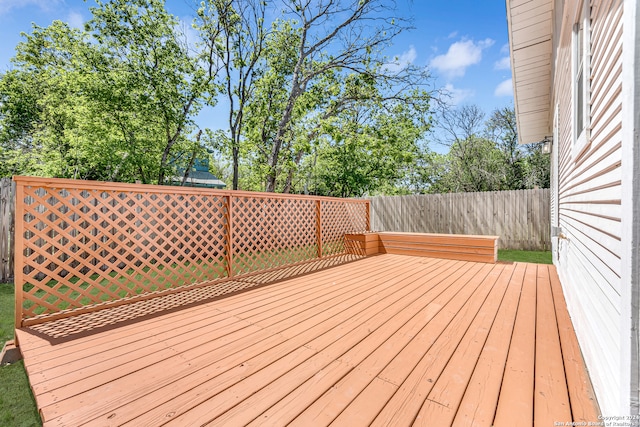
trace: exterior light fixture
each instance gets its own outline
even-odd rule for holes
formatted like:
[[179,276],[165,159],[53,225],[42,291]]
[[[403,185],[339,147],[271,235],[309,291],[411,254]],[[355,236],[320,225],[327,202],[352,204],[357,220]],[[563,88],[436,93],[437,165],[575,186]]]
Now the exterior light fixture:
[[545,136],[545,138],[541,141],[539,142],[543,143],[542,149],[542,153],[546,154],[550,154],[551,152],[553,142],[553,138],[549,136]]

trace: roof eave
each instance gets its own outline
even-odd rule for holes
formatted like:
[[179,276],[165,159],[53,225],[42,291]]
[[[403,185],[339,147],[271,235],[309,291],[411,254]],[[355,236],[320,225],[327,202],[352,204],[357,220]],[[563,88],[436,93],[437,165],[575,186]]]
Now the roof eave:
[[518,133],[520,143],[525,144],[542,141],[546,136],[550,136],[551,132],[552,51],[553,7],[553,0],[506,0],[507,15],[514,95],[514,100]]

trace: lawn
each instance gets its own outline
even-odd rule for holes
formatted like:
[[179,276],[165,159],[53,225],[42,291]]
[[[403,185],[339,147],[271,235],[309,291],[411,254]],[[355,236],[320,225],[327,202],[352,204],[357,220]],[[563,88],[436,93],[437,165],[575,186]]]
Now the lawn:
[[498,249],[498,261],[508,261],[525,262],[543,264],[552,264],[552,255],[550,251],[530,251],[514,250]]
[[[0,367],[0,425],[22,427],[40,426],[41,422],[32,393],[29,386],[27,377],[22,361],[11,365]],[[14,289],[13,284],[0,283],[0,348],[8,340],[13,338]]]

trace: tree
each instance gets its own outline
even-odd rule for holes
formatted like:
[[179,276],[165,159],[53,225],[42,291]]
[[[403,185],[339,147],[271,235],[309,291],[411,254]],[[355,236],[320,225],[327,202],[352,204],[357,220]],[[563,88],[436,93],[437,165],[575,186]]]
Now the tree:
[[[162,132],[162,137],[158,136],[157,145],[153,151],[160,150],[160,160],[157,166],[157,183],[164,184],[166,173],[171,170],[176,145],[185,141],[194,124],[193,117],[201,108],[203,97],[211,89],[210,84],[217,76],[218,69],[211,61],[207,61],[205,67],[200,67],[200,62],[189,55],[187,43],[177,34],[178,23],[175,17],[167,13],[162,0],[111,0],[105,3],[98,0],[98,7],[92,9],[93,18],[87,25],[99,45],[109,52],[106,63],[109,68],[95,67],[106,78],[111,77],[115,87],[124,87],[122,102],[133,109],[133,118],[119,105],[114,105],[123,137],[128,140],[128,146],[134,146],[144,137],[139,137],[140,129],[132,123],[139,115],[144,115],[146,123],[155,123],[154,129]],[[206,59],[211,58],[215,45],[211,43],[205,46],[201,55]],[[151,182],[151,177],[141,172],[142,182]]]
[[423,147],[413,163],[408,169],[405,180],[402,184],[407,193],[412,194],[442,193],[449,192],[454,187],[450,181],[456,179],[450,172],[449,156],[431,151],[427,148]]
[[[255,83],[251,98],[246,105],[245,119],[246,127],[244,146],[240,150],[245,157],[248,164],[250,176],[244,178],[248,188],[266,190],[270,155],[278,129],[278,124],[284,112],[287,101],[287,83],[291,76],[295,60],[295,47],[298,43],[299,37],[299,32],[290,21],[276,20],[265,45],[263,71],[260,77]],[[307,110],[302,102],[297,102],[297,108],[291,113],[295,120],[301,120]],[[293,128],[289,128],[288,141],[293,141]],[[283,162],[281,158],[277,163],[281,166]],[[308,98],[313,95],[307,94],[304,98]]]
[[508,189],[521,189],[538,187],[543,188],[548,188],[550,184],[550,156],[542,152],[543,143],[526,144],[522,145],[518,143],[516,118],[514,107],[504,107],[493,112],[486,125],[488,137],[495,141],[503,156],[505,164],[505,170],[504,187]]
[[[393,11],[384,0],[296,0],[274,3],[253,0],[205,0],[198,10],[194,25],[201,39],[193,45],[180,33],[177,19],[165,11],[163,0],[99,0],[84,30],[76,30],[58,22],[46,28],[36,27],[18,47],[13,69],[0,77],[0,155],[4,160],[2,174],[29,173],[73,178],[164,183],[180,169],[187,171],[199,156],[205,155],[204,144],[214,151],[218,173],[231,176],[234,188],[348,194],[390,190],[403,184],[415,158],[419,158],[418,142],[430,125],[428,78],[425,69],[399,65],[381,55],[382,48],[406,27],[406,21],[392,17]],[[223,94],[229,106],[228,130],[199,129],[193,119],[203,105],[215,105]],[[323,169],[335,163],[338,175]],[[269,25],[264,19],[275,16]]]
[[224,140],[231,150],[233,171],[232,186],[234,190],[238,190],[240,150],[244,135],[246,109],[253,96],[255,84],[263,71],[261,67],[264,60],[264,51],[268,33],[265,18],[267,3],[261,0],[209,0],[197,10],[198,16],[196,26],[206,43],[216,47],[212,52],[216,54],[208,59],[212,63],[221,63],[223,72],[222,91],[227,98],[228,110],[229,138]]
[[519,145],[517,135],[517,128],[514,109],[511,107],[502,107],[504,108],[494,110],[486,124],[486,130],[487,138],[495,142],[502,155],[504,163],[504,168],[503,187],[510,189],[522,189],[526,188],[525,177],[524,178],[526,161],[522,149]]
[[41,93],[37,80],[30,75],[13,69],[0,76],[0,176],[7,177],[14,175],[29,173],[34,167],[35,157],[32,155],[36,149],[37,142],[34,138],[38,124],[38,118],[42,112],[38,100]]
[[488,120],[484,119],[484,112],[478,107],[471,104],[454,109],[445,109],[441,114],[438,124],[444,137],[439,141],[450,148],[444,159],[445,167],[440,166],[441,158],[428,158],[426,172],[435,174],[436,180],[430,179],[429,191],[468,191],[513,190],[538,187],[548,187],[548,156],[542,154],[540,145],[522,146],[518,144],[515,112],[511,106],[495,110]]
[[[85,152],[86,141],[80,138],[80,129],[90,129],[92,108],[88,105],[86,93],[94,92],[101,82],[89,73],[85,73],[80,65],[84,59],[90,57],[91,46],[85,34],[56,20],[49,28],[34,27],[33,33],[16,47],[17,54],[13,61],[16,68],[3,75],[0,84],[2,88],[2,104],[0,111],[1,142],[4,156],[11,152],[14,160],[11,167],[4,170],[2,174],[27,173],[68,177],[85,177],[91,174],[96,161]],[[29,158],[25,163],[22,159]]]
[[[203,66],[201,57],[191,56],[186,43],[177,31],[177,20],[166,12],[161,0],[111,0],[92,8],[93,19],[87,23],[85,31],[71,29],[65,23],[55,22],[48,28],[37,27],[16,47],[15,69],[3,75],[0,84],[3,89],[0,114],[3,155],[27,150],[34,161],[30,163],[20,163],[26,173],[75,178],[163,183],[181,163],[188,162],[201,148],[193,137],[196,132],[193,119],[211,88],[209,84],[216,76],[217,69]],[[20,83],[29,82],[29,88]]]
[[349,113],[337,120],[330,132],[333,137],[324,150],[320,151],[318,169],[319,188],[316,188],[316,193],[341,197],[358,197],[385,189],[395,188],[404,175],[405,168],[413,162],[418,153],[416,142],[417,133],[413,127],[394,120],[393,116],[378,117],[375,122],[362,125],[359,111]]
[[524,179],[526,189],[527,188],[549,188],[550,186],[551,167],[549,154],[543,152],[543,143],[525,144],[526,156]]
[[445,133],[445,138],[443,143],[449,147],[448,159],[449,165],[449,172],[453,178],[448,181],[449,191],[461,192],[497,190],[501,188],[502,172],[500,162],[500,156],[495,143],[482,136],[484,123],[484,112],[476,105],[466,105],[456,109],[445,110],[441,117],[440,125]]
[[313,2],[306,0],[292,0],[285,4],[288,16],[295,20],[299,27],[299,42],[295,45],[296,55],[291,76],[287,83],[287,100],[279,120],[268,157],[268,165],[266,191],[275,191],[277,182],[280,157],[280,149],[290,141],[291,124],[298,99],[312,86],[313,82],[325,74],[335,70],[351,70],[352,72],[365,74],[371,70],[368,66],[375,57],[375,52],[406,28],[398,24],[401,21],[388,15],[389,9],[382,0],[320,0]]
[[429,94],[419,90],[399,92],[363,75],[354,73],[338,86],[343,89],[335,99],[330,115],[321,117],[319,129],[315,130],[315,137],[321,138],[321,142],[312,144],[317,151],[317,163],[314,155],[311,173],[315,175],[315,193],[346,197],[360,196],[383,191],[388,192],[399,186],[420,154],[419,142],[429,129]]

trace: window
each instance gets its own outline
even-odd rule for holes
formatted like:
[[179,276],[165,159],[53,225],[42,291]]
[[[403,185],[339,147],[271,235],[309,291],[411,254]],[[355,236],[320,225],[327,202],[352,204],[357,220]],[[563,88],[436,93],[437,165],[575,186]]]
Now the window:
[[589,80],[590,70],[589,66],[590,52],[590,42],[589,33],[590,27],[589,8],[589,0],[585,0],[578,11],[573,31],[573,100],[574,130],[573,134],[574,150],[574,158],[577,158],[586,146],[589,138]]

